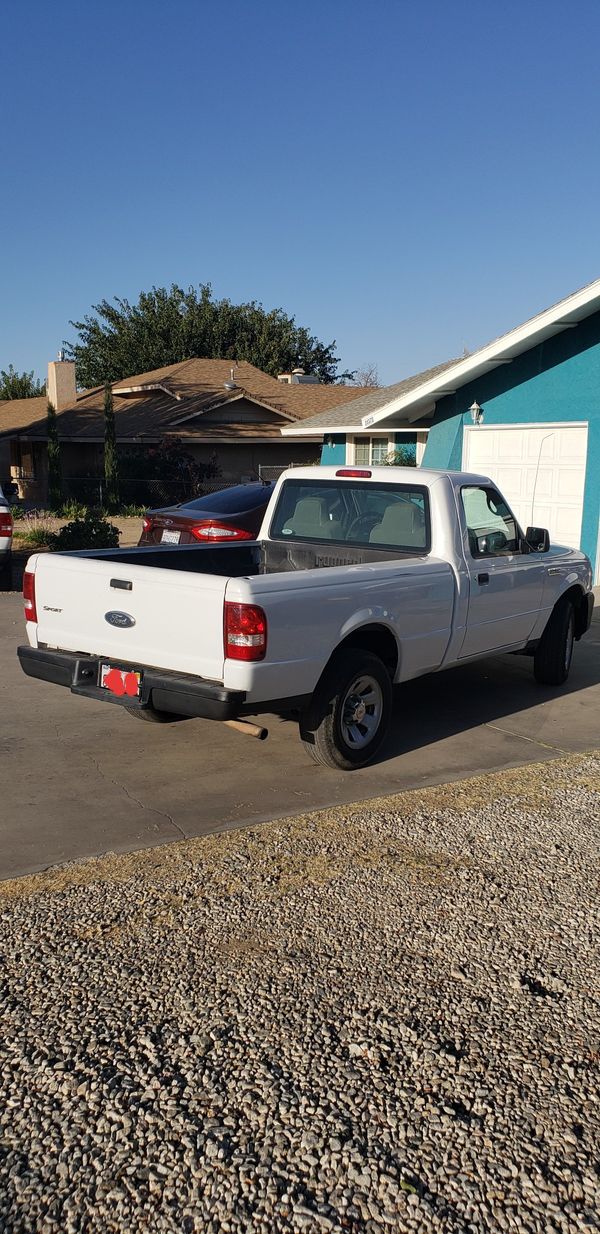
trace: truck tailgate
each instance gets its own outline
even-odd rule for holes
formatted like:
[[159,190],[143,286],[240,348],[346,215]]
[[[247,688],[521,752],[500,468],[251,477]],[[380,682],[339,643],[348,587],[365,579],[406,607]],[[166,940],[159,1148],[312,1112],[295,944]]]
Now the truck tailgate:
[[227,578],[208,574],[188,573],[154,567],[64,555],[39,554],[26,568],[34,569],[38,625],[27,624],[30,642],[61,649],[105,656],[115,662],[153,666],[197,675],[215,681],[223,680],[223,608]]

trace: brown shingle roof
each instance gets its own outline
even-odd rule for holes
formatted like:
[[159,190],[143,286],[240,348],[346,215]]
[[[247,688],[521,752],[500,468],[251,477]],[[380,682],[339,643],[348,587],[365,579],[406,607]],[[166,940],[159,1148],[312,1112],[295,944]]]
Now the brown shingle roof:
[[350,409],[342,407],[331,410],[321,409],[312,416],[307,424],[307,429],[317,432],[324,428],[333,429],[337,426],[360,427],[363,418],[382,408],[394,398],[406,394],[455,365],[457,360],[449,360],[387,387],[376,388],[369,391],[357,391],[359,397],[354,400]]
[[[135,437],[160,438],[166,433],[191,433],[189,419],[242,396],[282,415],[281,424],[302,420],[358,398],[362,392],[358,389],[333,385],[284,384],[245,361],[234,364],[231,360],[191,359],[131,377],[113,384],[116,430],[118,439],[131,439]],[[79,393],[75,406],[59,413],[57,417],[60,437],[76,439],[103,438],[103,387]],[[46,436],[46,397],[0,402],[0,433],[16,433],[41,438]],[[137,386],[160,387],[131,395],[118,393]],[[232,366],[237,389],[229,392],[223,384],[230,379]],[[258,423],[254,427],[255,435],[260,435],[270,426]],[[200,437],[209,433],[198,423],[193,426]]]
[[46,415],[47,400],[45,396],[14,400],[0,401],[0,434],[25,428]]

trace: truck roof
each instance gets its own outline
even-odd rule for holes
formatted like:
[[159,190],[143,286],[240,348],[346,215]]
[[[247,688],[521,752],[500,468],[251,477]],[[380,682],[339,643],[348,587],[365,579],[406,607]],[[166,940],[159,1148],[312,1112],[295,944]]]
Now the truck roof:
[[489,477],[469,472],[382,465],[341,464],[337,466],[320,466],[294,467],[283,473],[286,478],[307,478],[316,480],[331,479],[339,477],[358,478],[358,472],[362,478],[382,483],[413,483],[430,487],[441,478],[447,478],[454,487],[472,484],[477,485],[494,483]]

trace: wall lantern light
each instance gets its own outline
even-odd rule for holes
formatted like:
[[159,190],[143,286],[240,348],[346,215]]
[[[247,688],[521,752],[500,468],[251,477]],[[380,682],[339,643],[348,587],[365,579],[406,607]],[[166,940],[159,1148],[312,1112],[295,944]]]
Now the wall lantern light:
[[469,409],[473,425],[478,425],[482,423],[484,418],[484,413],[480,405],[475,400]]

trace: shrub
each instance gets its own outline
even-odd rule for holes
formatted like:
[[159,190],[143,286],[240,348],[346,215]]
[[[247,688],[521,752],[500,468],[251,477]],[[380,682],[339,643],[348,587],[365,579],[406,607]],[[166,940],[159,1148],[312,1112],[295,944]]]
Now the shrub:
[[221,474],[216,455],[206,463],[199,462],[178,439],[165,437],[159,445],[136,450],[128,450],[122,454],[122,473],[120,481],[120,492],[121,502],[143,502],[145,507],[157,507],[189,500],[201,493],[203,481],[216,478]]
[[64,526],[56,536],[52,547],[57,551],[69,551],[88,548],[110,548],[119,546],[119,529],[103,518],[90,511],[84,517],[75,519]]
[[88,515],[88,507],[73,497],[64,503],[60,512],[61,517],[65,518],[71,521],[83,519]]
[[133,504],[120,505],[119,514],[122,517],[134,517],[138,518],[144,516],[148,507],[147,506],[133,503]]
[[414,444],[398,445],[389,452],[383,461],[383,465],[409,467],[416,466],[416,449]]
[[26,548],[34,548],[53,547],[56,534],[52,526],[44,516],[41,517],[27,513],[19,522],[18,529],[15,529],[15,539]]

